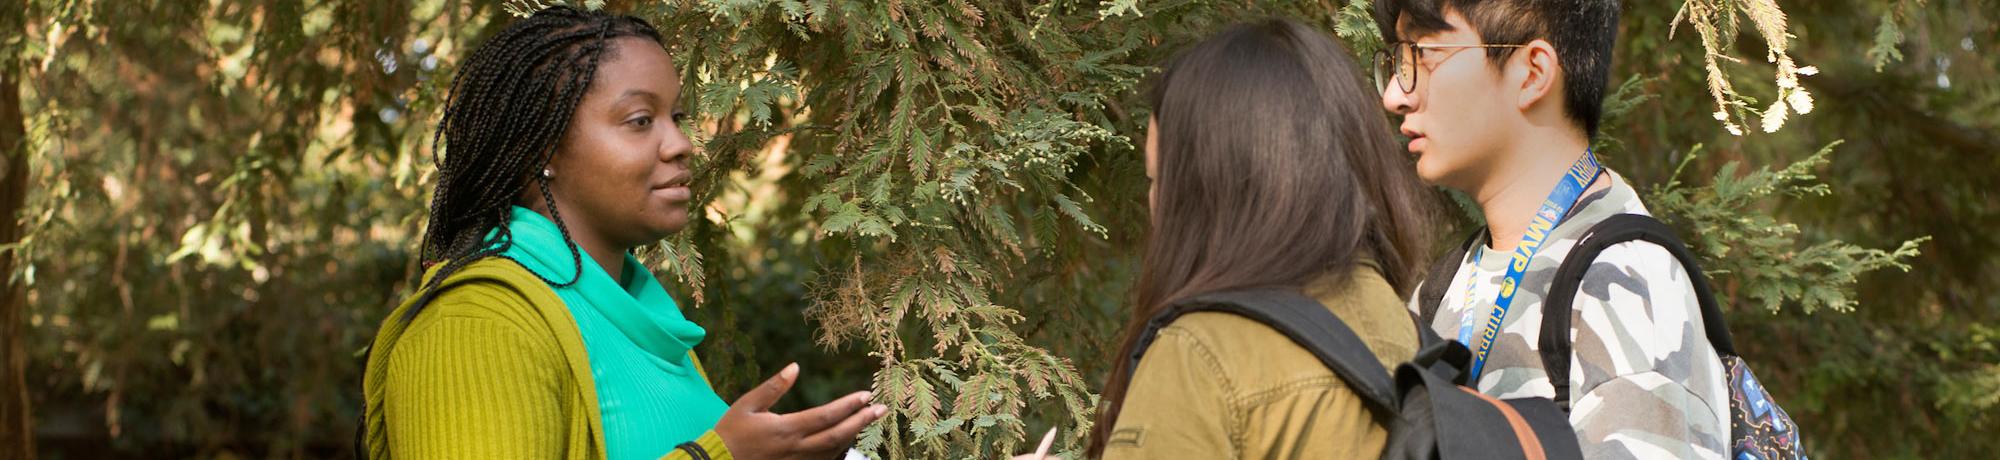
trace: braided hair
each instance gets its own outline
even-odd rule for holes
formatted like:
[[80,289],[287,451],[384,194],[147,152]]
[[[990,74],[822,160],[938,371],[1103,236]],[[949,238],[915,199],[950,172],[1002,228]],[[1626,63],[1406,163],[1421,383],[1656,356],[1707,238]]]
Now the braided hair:
[[413,318],[441,292],[441,282],[460,269],[483,258],[499,256],[513,245],[509,224],[510,209],[525,187],[536,185],[575,262],[573,274],[566,280],[555,280],[536,272],[535,276],[557,288],[574,284],[582,274],[582,257],[554,201],[545,169],[571,123],[574,113],[591,84],[599,63],[614,51],[610,45],[614,38],[638,37],[664,43],[657,29],[639,18],[554,5],[512,24],[474,50],[455,75],[441,121],[433,137],[439,173],[421,254],[424,265],[442,264],[420,289],[421,294],[404,319]]

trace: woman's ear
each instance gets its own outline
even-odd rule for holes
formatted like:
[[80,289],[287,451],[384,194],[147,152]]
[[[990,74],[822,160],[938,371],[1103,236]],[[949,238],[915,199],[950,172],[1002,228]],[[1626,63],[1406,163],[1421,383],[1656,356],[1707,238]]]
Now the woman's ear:
[[1515,76],[1519,86],[1517,109],[1527,113],[1539,102],[1556,100],[1549,96],[1560,88],[1559,84],[1561,69],[1558,55],[1551,44],[1541,39],[1536,39],[1516,50],[1510,61],[1511,76]]

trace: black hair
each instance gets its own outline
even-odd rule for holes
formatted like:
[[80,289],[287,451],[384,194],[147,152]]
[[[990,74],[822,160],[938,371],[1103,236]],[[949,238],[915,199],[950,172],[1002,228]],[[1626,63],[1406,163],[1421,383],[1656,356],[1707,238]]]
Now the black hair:
[[[1421,35],[1454,29],[1444,19],[1445,11],[1455,11],[1461,14],[1486,44],[1524,44],[1539,38],[1550,42],[1557,54],[1564,80],[1565,113],[1580,124],[1587,137],[1596,137],[1601,116],[1621,8],[1618,0],[1375,0],[1373,16],[1386,42],[1399,42],[1398,19],[1408,19],[1406,34]],[[1498,65],[1514,48],[1488,48],[1488,60]]]
[[508,222],[512,207],[529,185],[537,186],[575,261],[574,274],[562,281],[534,274],[555,288],[572,284],[582,275],[582,257],[549,191],[549,178],[542,174],[569,127],[575,110],[590,87],[599,63],[614,57],[613,38],[638,37],[664,43],[656,28],[635,17],[554,5],[514,23],[475,49],[455,74],[442,118],[432,141],[438,153],[438,177],[421,254],[425,266],[441,264],[418,291],[422,293],[405,316],[413,319],[441,290],[440,283],[456,271],[476,261],[501,254],[511,246],[512,238]]

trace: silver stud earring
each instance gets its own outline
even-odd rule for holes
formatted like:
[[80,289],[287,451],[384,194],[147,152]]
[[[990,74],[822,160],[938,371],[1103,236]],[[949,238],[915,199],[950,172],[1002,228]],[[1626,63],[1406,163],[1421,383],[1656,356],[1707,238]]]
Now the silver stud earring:
[[549,168],[544,168],[541,173],[543,178],[553,178],[553,173]]

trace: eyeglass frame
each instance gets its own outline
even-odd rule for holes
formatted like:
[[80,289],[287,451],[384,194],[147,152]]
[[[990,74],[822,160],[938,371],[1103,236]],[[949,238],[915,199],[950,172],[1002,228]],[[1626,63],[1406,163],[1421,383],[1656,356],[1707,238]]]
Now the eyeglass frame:
[[[1416,67],[1423,62],[1423,50],[1440,49],[1452,49],[1453,51],[1441,59],[1435,65],[1425,66],[1425,70],[1433,71],[1459,52],[1469,48],[1492,49],[1511,49],[1529,47],[1523,44],[1423,44],[1405,41],[1400,41],[1388,44],[1388,49],[1379,50],[1375,52],[1374,78],[1378,92],[1385,92],[1389,87],[1383,77],[1384,61],[1395,65],[1396,69],[1393,73],[1398,87],[1406,93],[1414,93],[1417,86],[1418,74]],[[1410,74],[1408,81],[1404,81],[1400,72],[1402,65],[1397,59],[1405,47],[1411,50]]]

